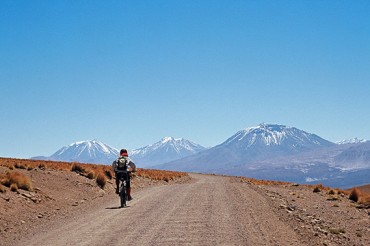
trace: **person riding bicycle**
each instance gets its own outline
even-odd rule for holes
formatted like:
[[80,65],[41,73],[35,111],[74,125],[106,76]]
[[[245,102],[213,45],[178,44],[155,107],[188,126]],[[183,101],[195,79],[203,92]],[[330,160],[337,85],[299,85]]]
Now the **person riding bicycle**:
[[132,171],[132,172],[136,172],[136,166],[128,156],[128,153],[126,149],[121,149],[120,154],[120,155],[112,164],[112,168],[115,173],[116,179],[116,193],[119,194],[119,189],[120,179],[124,178],[126,181],[126,192],[128,199],[128,200],[132,200],[130,182],[130,176],[128,172],[128,167],[130,167]]

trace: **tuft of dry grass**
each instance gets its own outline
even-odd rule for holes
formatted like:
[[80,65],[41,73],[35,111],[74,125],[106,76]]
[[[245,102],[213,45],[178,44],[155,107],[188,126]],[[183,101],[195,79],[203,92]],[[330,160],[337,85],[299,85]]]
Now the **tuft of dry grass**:
[[188,174],[184,172],[179,172],[169,171],[150,169],[144,169],[138,168],[136,173],[134,175],[139,177],[146,178],[159,181],[164,181],[168,182],[175,179],[180,178],[187,176],[188,176]]
[[26,164],[23,162],[19,162],[15,163],[15,168],[20,169],[27,169],[27,164]]
[[256,185],[287,185],[292,183],[280,181],[266,180],[262,180],[251,178],[243,177],[239,177],[241,180],[241,182],[244,182]]
[[345,234],[345,230],[341,228],[329,228],[329,231],[330,233],[338,235],[339,234]]
[[5,193],[6,191],[5,187],[1,184],[0,185],[0,191],[1,193]]
[[107,179],[105,175],[101,173],[98,173],[96,180],[97,185],[101,188],[104,189],[104,188],[106,184]]
[[18,190],[18,187],[16,183],[12,183],[10,186],[10,190],[14,192]]
[[[68,172],[75,172],[79,174],[88,178],[95,179],[97,183],[100,187],[104,187],[108,179],[110,180],[114,178],[114,173],[110,165],[89,164],[81,163],[76,163],[55,161],[35,160],[24,159],[6,158],[0,158],[0,166],[6,167],[10,170],[16,168],[24,169],[28,171],[31,171],[35,169],[46,170],[56,170]],[[140,177],[150,179],[156,181],[164,181],[169,182],[176,179],[188,176],[188,174],[184,172],[165,171],[161,170],[145,169],[138,168],[137,172],[133,174],[133,178]],[[10,187],[10,182],[8,178],[6,178],[6,183],[8,183],[3,185]],[[1,173],[0,175],[0,180],[2,180]],[[18,183],[18,187],[21,188],[19,184]]]
[[369,206],[370,206],[370,195],[368,194],[362,194],[361,198],[360,199],[359,203],[362,204]]
[[96,178],[94,177],[96,176],[94,171],[90,170],[87,175],[87,178],[92,179]]
[[7,172],[5,177],[2,177],[0,181],[2,185],[4,185],[10,187],[14,184],[17,186],[17,190],[19,188],[24,190],[31,191],[32,189],[32,183],[30,178],[24,174],[16,171],[11,171],[13,172]]
[[85,173],[86,171],[84,167],[83,169],[83,166],[79,164],[75,163],[74,162],[71,168],[71,171],[79,173]]
[[327,193],[330,195],[336,195],[336,191],[332,189]]
[[361,195],[361,193],[359,189],[358,188],[354,188],[349,195],[349,199],[355,202],[359,202]]
[[323,186],[322,184],[319,184],[315,186],[313,190],[313,192],[320,192],[324,190],[328,190],[328,188]]

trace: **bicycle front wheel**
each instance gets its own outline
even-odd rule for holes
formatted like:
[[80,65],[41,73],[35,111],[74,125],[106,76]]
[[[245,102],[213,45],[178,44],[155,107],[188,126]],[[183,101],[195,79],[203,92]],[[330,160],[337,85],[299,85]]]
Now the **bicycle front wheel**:
[[121,208],[126,206],[126,195],[125,188],[123,187],[121,187],[120,196],[120,202]]

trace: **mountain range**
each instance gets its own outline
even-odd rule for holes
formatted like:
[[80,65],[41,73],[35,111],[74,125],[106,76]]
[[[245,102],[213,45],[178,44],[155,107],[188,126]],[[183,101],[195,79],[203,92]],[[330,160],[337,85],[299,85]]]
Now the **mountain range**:
[[[289,126],[274,124],[262,124],[241,130],[217,146],[207,149],[186,139],[166,137],[155,143],[138,149],[129,151],[130,157],[140,167],[181,171],[224,174],[250,177],[254,178],[280,180],[302,183],[321,183],[341,188],[369,183],[370,171],[370,142],[357,138],[336,143],[331,142],[311,133]],[[37,157],[33,159],[44,159],[66,161],[74,161],[92,163],[110,164],[118,155],[118,150],[96,140],[78,142],[62,148],[49,157]]]
[[156,165],[161,164],[186,157],[197,153],[202,151],[206,149],[206,148],[198,144],[192,142],[183,138],[178,138],[176,139],[172,137],[166,137],[161,140],[151,145],[146,146],[129,152],[131,159],[135,162],[140,163],[140,166],[145,167],[150,167]]
[[[206,148],[183,138],[166,137],[158,142],[148,146],[130,151],[129,152],[130,158],[135,162],[139,163],[139,167],[148,167],[182,158],[199,152],[206,149]],[[33,157],[30,159],[76,162],[98,164],[110,164],[119,156],[119,150],[97,140],[89,140],[87,141],[81,141],[73,143],[60,149],[50,156],[49,157],[41,156]]]
[[370,183],[370,142],[364,141],[358,142],[350,140],[347,144],[335,144],[318,136],[293,127],[273,124],[261,124],[257,126],[248,128],[240,131],[219,145],[194,155],[157,166],[154,168],[181,171],[186,171],[244,176],[261,179],[269,179],[303,183],[321,183],[341,188]]
[[30,159],[49,160],[57,161],[76,162],[97,164],[110,164],[117,158],[119,151],[116,149],[108,145],[96,140],[91,140],[89,141],[79,141],[63,147],[50,156],[49,157],[41,156],[33,157]]
[[235,167],[261,160],[269,159],[281,156],[289,156],[303,152],[324,147],[334,146],[335,144],[323,139],[316,135],[308,133],[293,127],[289,127],[281,125],[265,124],[261,124],[258,126],[245,129],[238,132],[221,144],[195,155],[194,155],[159,166],[159,168],[180,170],[185,171],[210,172],[223,172],[230,169],[231,167]]

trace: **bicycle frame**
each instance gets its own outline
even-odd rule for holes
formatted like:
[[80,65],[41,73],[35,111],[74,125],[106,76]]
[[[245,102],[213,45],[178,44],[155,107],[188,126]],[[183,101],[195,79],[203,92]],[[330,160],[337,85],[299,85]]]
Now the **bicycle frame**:
[[[125,178],[125,176],[123,176],[119,178],[121,182],[119,191],[120,201],[121,208],[126,207],[127,205],[127,201],[128,199],[126,191],[127,181]],[[130,173],[128,170],[127,173],[127,175],[130,175]],[[126,172],[120,172],[122,173],[126,173]],[[118,172],[117,173],[118,175]]]

